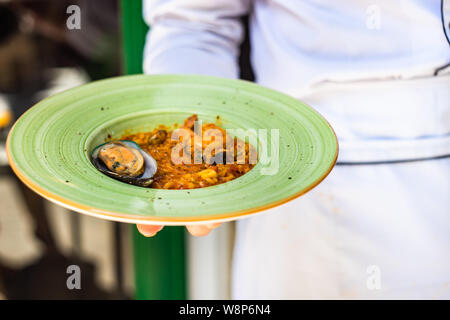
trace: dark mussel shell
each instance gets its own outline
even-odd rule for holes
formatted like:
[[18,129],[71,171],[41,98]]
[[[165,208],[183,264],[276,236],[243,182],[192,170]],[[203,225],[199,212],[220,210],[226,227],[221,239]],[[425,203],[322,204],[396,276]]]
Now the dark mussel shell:
[[[153,182],[153,177],[157,169],[157,163],[148,153],[140,148],[139,145],[132,141],[124,140],[116,140],[105,143],[94,148],[91,154],[91,161],[96,168],[101,172],[115,179],[138,186],[147,187]],[[100,154],[101,150],[105,151],[105,147],[113,147],[116,145],[119,147],[124,147],[130,149],[134,154],[136,151],[143,157],[143,170],[140,170],[135,174],[126,173],[114,171],[115,166],[119,167],[122,164],[115,162],[112,166],[108,167],[105,163]]]

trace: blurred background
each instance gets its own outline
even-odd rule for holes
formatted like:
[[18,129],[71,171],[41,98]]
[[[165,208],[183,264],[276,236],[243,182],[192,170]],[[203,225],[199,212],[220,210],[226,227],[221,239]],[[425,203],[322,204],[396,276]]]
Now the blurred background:
[[[6,161],[5,148],[5,139],[11,124],[25,111],[40,100],[58,92],[94,80],[121,74],[121,49],[119,17],[119,2],[111,0],[85,1],[29,1],[0,1],[0,122],[1,132],[0,161],[1,165],[0,186],[0,295],[1,299],[54,298],[132,298],[134,294],[133,271],[130,243],[130,229],[125,226],[75,214],[44,200],[25,187],[12,173]],[[82,280],[82,290],[68,290],[66,280],[69,275],[65,272],[68,265],[80,265]],[[67,20],[73,12],[67,12],[69,5],[77,5],[81,10],[81,29],[68,29]]]
[[[142,73],[142,50],[148,28],[142,18],[142,4],[140,0],[70,0],[0,0],[0,260],[0,299],[226,299],[230,297],[229,283],[233,233],[233,226],[230,222],[204,238],[193,238],[181,227],[166,228],[154,238],[148,239],[139,234],[134,226],[110,222],[78,214],[50,203],[25,187],[15,176],[8,165],[5,148],[6,137],[11,126],[18,117],[37,102],[52,94],[95,80],[125,74]],[[249,61],[249,46],[247,37],[241,48],[241,77],[252,81],[253,75]],[[66,269],[72,265],[79,266],[81,271],[81,289],[70,290],[66,283],[69,276]]]

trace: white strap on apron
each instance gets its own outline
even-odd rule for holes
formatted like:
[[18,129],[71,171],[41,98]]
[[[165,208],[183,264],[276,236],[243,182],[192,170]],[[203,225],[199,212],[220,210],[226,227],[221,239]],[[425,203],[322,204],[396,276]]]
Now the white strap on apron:
[[339,139],[340,151],[338,162],[366,162],[410,160],[450,155],[450,75],[407,80],[365,81],[350,83],[322,83],[298,98],[309,104],[325,117],[334,128]]
[[446,36],[449,43],[450,45],[450,0],[442,0],[442,19],[444,31]]

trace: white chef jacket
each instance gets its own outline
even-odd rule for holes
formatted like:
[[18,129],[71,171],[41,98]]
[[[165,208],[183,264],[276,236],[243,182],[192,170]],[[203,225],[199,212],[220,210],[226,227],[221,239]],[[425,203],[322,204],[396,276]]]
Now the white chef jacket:
[[[246,13],[250,15],[251,60],[257,83],[286,93],[308,103],[328,119],[336,131],[340,144],[339,163],[346,166],[337,167],[327,180],[309,194],[281,207],[269,210],[267,214],[238,222],[233,275],[233,297],[238,298],[369,298],[435,297],[449,294],[450,268],[450,205],[448,197],[450,174],[448,156],[450,152],[450,48],[446,37],[448,12],[441,17],[441,0],[214,0],[149,0],[144,2],[144,17],[151,27],[145,48],[144,69],[148,74],[165,73],[205,74],[234,78],[238,76],[237,56],[243,30],[238,18]],[[383,289],[369,290],[371,272],[385,274]],[[391,165],[391,161],[434,159],[439,160]],[[422,202],[426,191],[429,213]],[[407,251],[408,244],[416,244],[416,251]],[[402,261],[410,266],[411,272],[404,271],[409,266],[399,267]],[[372,232],[388,228],[387,234]],[[434,260],[432,267],[422,259]],[[421,242],[433,248],[418,247]],[[399,217],[391,226],[393,216]]]

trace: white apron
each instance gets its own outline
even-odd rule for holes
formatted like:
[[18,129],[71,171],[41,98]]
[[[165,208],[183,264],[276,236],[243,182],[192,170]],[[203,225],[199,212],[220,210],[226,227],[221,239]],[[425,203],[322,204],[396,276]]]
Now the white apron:
[[[319,108],[336,127],[336,131],[343,136],[337,165],[324,182],[304,196],[256,217],[238,222],[233,269],[233,297],[240,299],[361,299],[372,298],[395,299],[417,299],[450,298],[450,156],[449,135],[435,135],[439,138],[431,139],[432,134],[449,127],[450,76],[403,83],[378,83],[353,85],[351,91],[336,85],[304,97],[306,101]],[[404,139],[376,139],[365,142],[356,138],[378,130],[378,136],[405,136]],[[366,106],[375,108],[371,118],[386,119],[375,127],[370,125],[370,119],[357,111]],[[421,114],[420,104],[428,104],[435,119],[430,119],[430,113]],[[343,105],[359,106],[350,112],[333,112]],[[350,116],[360,125],[339,127]],[[394,160],[425,159],[425,160],[390,163]],[[424,139],[411,139],[410,134],[422,135]],[[365,161],[375,161],[379,164],[361,164]]]
[[[326,117],[336,130],[340,143],[339,164],[324,182],[305,196],[261,215],[237,222],[232,278],[232,298],[450,298],[450,205],[449,200],[450,156],[450,85],[447,66],[450,62],[450,50],[444,30],[448,30],[448,12],[442,20],[440,0],[189,0],[149,0],[145,2],[144,16],[151,27],[145,49],[144,69],[146,73],[175,73],[204,74],[235,78],[238,74],[237,57],[243,30],[238,17],[250,13],[251,60],[258,83],[282,91],[308,103]],[[195,255],[198,265],[214,267],[208,262],[220,247],[214,245],[204,246]],[[206,291],[219,272],[202,272],[201,278],[213,275],[202,283]],[[394,161],[419,159],[424,161],[389,163]],[[213,235],[197,243],[212,243]],[[195,294],[194,298],[209,298]]]

